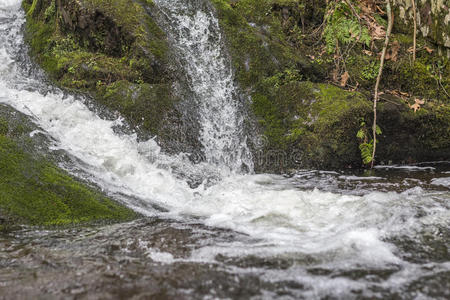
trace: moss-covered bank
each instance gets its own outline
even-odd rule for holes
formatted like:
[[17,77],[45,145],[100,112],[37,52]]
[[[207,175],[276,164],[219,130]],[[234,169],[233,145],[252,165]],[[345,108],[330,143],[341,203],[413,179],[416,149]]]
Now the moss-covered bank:
[[173,127],[174,120],[179,122],[180,116],[176,106],[180,99],[174,94],[172,87],[176,77],[170,57],[165,34],[156,24],[151,16],[154,12],[154,5],[152,1],[112,0],[70,0],[66,1],[56,0],[23,0],[23,6],[27,16],[26,29],[26,38],[30,46],[30,55],[49,75],[56,84],[67,89],[72,89],[89,93],[100,103],[111,110],[119,112],[139,135],[145,139],[156,134],[162,144],[170,141],[166,133],[168,128]]
[[137,217],[136,213],[109,199],[95,189],[73,178],[44,155],[38,142],[30,137],[30,133],[33,129],[24,117],[4,106],[0,106],[0,231],[9,230],[19,224],[40,225],[64,225],[99,222],[116,222],[130,220]]
[[[284,170],[297,167],[360,167],[362,164],[358,144],[365,142],[355,136],[360,129],[368,133],[372,122],[371,109],[372,93],[378,71],[386,17],[367,5],[371,1],[277,0],[212,0],[226,36],[239,84],[253,99],[253,110],[267,139],[263,152],[265,157],[258,161],[260,170]],[[439,47],[419,36],[416,62],[411,64],[412,34],[406,34],[404,29],[394,30],[380,90],[384,93],[381,100],[379,125],[383,133],[379,139],[377,163],[399,163],[446,159],[450,158],[450,61],[444,56],[438,55]],[[417,112],[411,109],[417,97],[425,102]]]

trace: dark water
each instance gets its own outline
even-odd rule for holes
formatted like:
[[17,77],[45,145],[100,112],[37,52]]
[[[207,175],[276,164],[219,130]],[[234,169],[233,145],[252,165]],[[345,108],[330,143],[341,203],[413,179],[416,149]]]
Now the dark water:
[[[322,255],[311,255],[289,251],[260,255],[245,251],[245,247],[263,247],[265,242],[232,230],[206,226],[202,220],[187,217],[181,218],[149,217],[125,224],[50,231],[27,228],[15,233],[0,237],[0,298],[9,299],[109,299],[114,298],[153,299],[273,299],[331,298],[354,299],[449,299],[450,257],[448,250],[450,240],[449,219],[430,230],[414,235],[400,235],[385,240],[395,247],[394,254],[401,259],[396,263],[386,263],[368,268],[364,262],[340,265],[334,257],[326,262]],[[440,178],[450,178],[450,163],[421,165],[418,169],[380,169],[364,173],[309,171],[302,171],[290,179],[300,190],[315,188],[334,192],[363,195],[382,190],[401,192],[421,189],[430,191],[445,202],[443,207],[448,208],[450,197],[449,186],[432,184]]]

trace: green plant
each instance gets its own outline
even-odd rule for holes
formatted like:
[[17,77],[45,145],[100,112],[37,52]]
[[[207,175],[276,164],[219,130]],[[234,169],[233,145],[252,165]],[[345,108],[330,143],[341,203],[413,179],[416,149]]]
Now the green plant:
[[291,68],[288,68],[281,72],[276,73],[275,75],[264,79],[264,84],[270,86],[274,86],[272,87],[278,88],[284,85],[293,82],[300,81],[304,78],[303,77],[299,70]]
[[55,0],[54,0],[50,3],[52,4],[45,10],[44,14],[45,20],[49,21],[55,14],[56,12],[56,7]]
[[[367,165],[371,163],[373,159],[372,158],[374,143],[374,141],[371,135],[369,130],[368,130],[366,122],[363,120],[361,120],[360,128],[356,135],[357,138],[360,139],[360,143],[359,148],[361,153],[361,157],[364,164]],[[376,132],[379,136],[382,132],[380,126],[376,126]]]
[[340,44],[345,45],[353,43],[359,43],[367,46],[368,48],[370,45],[371,39],[368,28],[364,26],[362,26],[357,18],[353,13],[347,3],[343,1],[336,3],[332,3],[336,6],[329,8],[329,14],[325,17],[326,25],[323,34],[325,40],[327,53],[331,54],[334,53]]
[[362,79],[371,80],[375,79],[377,77],[379,69],[379,63],[374,61],[364,67],[361,72],[361,77]]

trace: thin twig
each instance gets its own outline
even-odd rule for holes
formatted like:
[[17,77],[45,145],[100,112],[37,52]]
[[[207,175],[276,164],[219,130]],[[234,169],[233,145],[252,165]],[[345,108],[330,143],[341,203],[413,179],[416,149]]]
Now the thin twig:
[[375,157],[376,151],[377,135],[376,131],[377,127],[377,104],[379,96],[379,92],[378,91],[380,83],[384,65],[385,58],[389,42],[389,40],[393,25],[393,17],[390,0],[386,0],[387,7],[388,23],[388,27],[386,32],[386,36],[384,46],[382,52],[381,60],[378,74],[375,87],[373,111],[374,115],[373,126],[373,150],[371,164],[371,168],[373,168],[374,164]]
[[417,22],[416,9],[415,0],[412,0],[413,16],[414,31],[413,36],[413,65],[414,65],[416,58],[416,49],[417,45],[416,41],[417,29]]

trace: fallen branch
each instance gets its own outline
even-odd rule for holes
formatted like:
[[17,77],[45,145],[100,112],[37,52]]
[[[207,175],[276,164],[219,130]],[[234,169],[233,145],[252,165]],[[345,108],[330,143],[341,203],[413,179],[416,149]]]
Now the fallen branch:
[[374,101],[373,108],[374,117],[373,124],[373,148],[371,164],[372,169],[374,165],[375,156],[376,152],[377,134],[377,103],[379,98],[379,94],[378,90],[381,79],[387,50],[389,42],[389,40],[393,25],[393,17],[390,0],[386,0],[387,7],[388,25],[384,46],[382,52],[380,65],[378,74],[375,87],[374,98],[373,103]]

